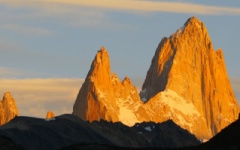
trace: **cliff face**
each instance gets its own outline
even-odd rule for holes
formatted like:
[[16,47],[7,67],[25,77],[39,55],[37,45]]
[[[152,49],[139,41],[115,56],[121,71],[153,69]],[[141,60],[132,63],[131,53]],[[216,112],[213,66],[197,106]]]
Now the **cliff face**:
[[85,120],[93,121],[102,119],[115,122],[120,120],[124,123],[133,125],[136,122],[138,122],[136,117],[134,113],[129,107],[138,103],[143,103],[138,99],[140,99],[137,92],[136,88],[132,85],[130,80],[127,76],[121,83],[115,72],[112,76],[111,74],[110,67],[110,62],[109,58],[108,53],[103,46],[97,53],[95,58],[92,63],[91,68],[80,90],[73,108],[73,114],[76,115]]
[[5,92],[3,98],[2,102],[1,100],[0,103],[0,125],[2,125],[8,122],[16,116],[18,116],[18,110],[16,106],[16,104],[14,99],[11,95],[10,92]]
[[205,119],[208,127],[214,135],[222,129],[238,118],[238,106],[227,75],[223,54],[221,48],[215,52],[206,28],[201,21],[194,17],[192,17],[175,33],[168,38],[164,38],[157,49],[150,68],[142,88],[146,92],[140,96],[143,98],[150,99],[158,93],[167,89],[174,91],[188,102],[193,104],[197,110]]
[[222,129],[238,118],[238,106],[229,82],[227,74],[222,51],[218,50],[215,52],[206,28],[201,21],[192,16],[184,25],[168,38],[163,38],[156,50],[155,54],[153,58],[140,94],[138,94],[136,89],[131,83],[130,79],[127,77],[121,82],[115,73],[111,75],[109,55],[104,46],[100,49],[92,63],[91,68],[79,92],[73,108],[73,114],[83,119],[91,121],[102,119],[115,122],[120,121],[127,125],[131,126],[138,122],[147,121],[162,122],[170,119],[183,128],[194,134],[200,139],[208,139],[217,133]]

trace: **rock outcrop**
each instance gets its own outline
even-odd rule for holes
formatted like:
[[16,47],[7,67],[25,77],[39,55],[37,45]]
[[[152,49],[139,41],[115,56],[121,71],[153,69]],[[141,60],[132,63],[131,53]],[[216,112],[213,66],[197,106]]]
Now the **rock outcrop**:
[[124,123],[129,125],[133,125],[137,122],[139,122],[134,112],[133,111],[131,106],[136,105],[141,105],[140,98],[135,87],[131,83],[130,79],[127,77],[121,82],[115,73],[111,75],[110,64],[108,53],[103,46],[97,53],[95,58],[92,63],[91,68],[80,90],[74,105],[73,110],[73,114],[76,115],[85,120],[93,121],[102,119],[115,122],[120,120]]
[[120,121],[127,125],[131,126],[138,122],[147,121],[162,122],[170,119],[183,128],[196,135],[200,139],[208,139],[220,131],[238,118],[238,106],[228,78],[224,61],[222,50],[218,50],[215,52],[206,28],[201,21],[192,16],[184,25],[168,38],[164,37],[158,46],[149,69],[144,83],[142,87],[142,91],[138,95],[136,89],[131,83],[130,79],[127,77],[121,82],[115,73],[111,74],[109,57],[107,52],[104,47],[100,49],[92,63],[91,68],[79,92],[73,108],[73,114],[85,120],[93,121],[102,119],[115,122]]
[[16,106],[15,100],[14,99],[11,95],[10,92],[5,92],[3,98],[2,102],[1,100],[0,103],[0,125],[2,125],[8,122],[14,118],[16,116],[18,116],[18,110]]
[[54,113],[50,111],[48,111],[46,115],[46,119],[50,119],[55,117]]

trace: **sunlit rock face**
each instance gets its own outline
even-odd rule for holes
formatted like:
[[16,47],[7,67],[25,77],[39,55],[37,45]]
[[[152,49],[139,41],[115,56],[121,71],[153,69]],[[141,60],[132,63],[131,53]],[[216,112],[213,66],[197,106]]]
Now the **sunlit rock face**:
[[0,125],[2,125],[8,122],[16,116],[18,116],[18,110],[16,106],[15,100],[14,99],[11,95],[10,92],[5,92],[3,98],[1,102],[0,100]]
[[150,68],[142,88],[145,92],[141,94],[141,97],[150,100],[155,97],[156,94],[167,89],[174,91],[180,96],[185,99],[187,103],[191,103],[205,120],[211,134],[214,135],[222,129],[238,118],[238,106],[227,75],[223,54],[221,48],[215,52],[206,28],[203,23],[193,16],[184,25],[168,38],[163,38],[157,49]]
[[108,53],[104,47],[100,49],[92,63],[90,70],[79,92],[73,108],[73,114],[83,119],[91,121],[102,119],[115,122],[120,121],[127,125],[131,126],[138,122],[148,121],[161,122],[171,119],[177,124],[188,131],[193,134],[199,139],[208,139],[217,133],[222,129],[238,118],[238,106],[228,79],[224,61],[223,54],[221,50],[214,51],[211,41],[206,28],[201,21],[194,17],[192,17],[179,29],[168,38],[163,38],[157,48],[140,93],[139,95],[136,89],[131,83],[130,79],[127,77],[121,82],[115,73],[111,74],[109,57]]
[[85,120],[93,121],[102,119],[115,122],[117,121],[121,121],[126,124],[134,126],[135,122],[139,122],[137,117],[132,109],[132,105],[140,105],[141,103],[139,96],[135,87],[131,83],[130,79],[127,77],[121,82],[115,73],[111,75],[110,66],[110,62],[109,58],[108,53],[103,46],[97,53],[92,63],[91,68],[80,90],[73,108],[73,114],[76,115]]
[[50,119],[55,117],[54,113],[50,111],[48,111],[46,115],[46,119]]

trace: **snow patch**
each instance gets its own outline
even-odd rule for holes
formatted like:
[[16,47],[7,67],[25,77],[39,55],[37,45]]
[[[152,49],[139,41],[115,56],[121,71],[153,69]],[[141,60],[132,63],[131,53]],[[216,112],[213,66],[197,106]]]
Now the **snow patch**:
[[196,110],[195,106],[191,103],[189,103],[183,98],[176,93],[176,92],[169,89],[164,90],[166,91],[161,92],[161,102],[169,106],[172,106],[169,108],[174,109],[175,109],[181,112],[186,115],[196,116],[200,116],[200,113]]
[[152,130],[150,126],[148,126],[144,128],[145,130],[151,132]]
[[145,102],[148,100],[144,97],[140,99],[144,102]]
[[140,96],[142,97],[141,100],[142,102],[146,102],[147,100],[147,98],[145,96],[147,92],[147,89],[146,88],[144,89],[140,92]]
[[140,92],[143,94],[146,93],[147,89],[146,88]]
[[[186,121],[182,116],[178,115],[177,118],[179,122],[181,125],[185,125],[191,127],[193,126],[192,123],[186,122]],[[190,127],[190,132],[192,132],[192,129]]]
[[120,121],[127,125],[133,126],[136,122],[139,122],[133,112],[125,107],[120,107],[119,117]]
[[136,123],[140,121],[136,118],[134,111],[133,113],[133,110],[130,109],[126,106],[130,106],[127,104],[125,104],[132,100],[130,96],[128,96],[127,99],[124,99],[120,98],[117,100],[117,104],[119,107],[119,116],[118,116],[120,121],[124,124],[129,126],[133,126]]

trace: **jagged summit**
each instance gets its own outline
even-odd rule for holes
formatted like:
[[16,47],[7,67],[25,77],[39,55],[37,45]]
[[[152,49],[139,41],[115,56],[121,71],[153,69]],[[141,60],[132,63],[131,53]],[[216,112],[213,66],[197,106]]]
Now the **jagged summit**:
[[142,87],[142,91],[138,94],[135,86],[132,85],[131,80],[127,77],[121,82],[115,73],[111,75],[110,64],[110,60],[107,52],[105,48],[101,48],[97,53],[84,83],[80,90],[73,108],[73,114],[83,119],[91,121],[102,119],[115,122],[120,121],[127,125],[132,126],[136,123],[146,121],[162,122],[168,120],[172,120],[177,124],[191,133],[200,139],[208,139],[217,133],[222,129],[238,118],[238,106],[228,78],[224,60],[222,49],[215,51],[212,44],[206,28],[202,22],[195,17],[192,17],[179,29],[169,37],[164,37],[159,44],[156,50]]
[[[169,74],[173,66],[178,63],[178,59],[184,63],[188,63],[185,65],[192,65],[192,67],[200,67],[203,63],[199,63],[199,61],[203,62],[203,58],[199,57],[208,57],[208,55],[212,55],[214,51],[211,41],[206,28],[202,22],[195,17],[191,17],[185,22],[184,26],[179,29],[168,38],[166,37],[163,38],[157,48],[154,56],[152,60],[151,67],[149,68],[144,84],[143,82],[142,91],[148,89],[148,92],[144,92],[145,94],[140,93],[140,96],[149,99],[155,95],[159,92],[164,91],[166,87],[168,82]],[[182,73],[184,71],[186,75],[191,71],[185,71],[184,66],[177,68],[176,74]],[[197,59],[202,59],[197,62],[196,63]],[[216,51],[217,56],[219,52]],[[177,77],[175,74],[174,77]],[[223,55],[221,51],[221,55]]]
[[110,61],[108,53],[106,49],[102,46],[100,50],[97,53],[93,62],[92,63],[91,68],[87,76],[91,78],[87,78],[92,82],[96,82],[100,84],[108,82],[109,84],[110,66]]
[[203,23],[203,22],[199,20],[199,19],[194,16],[190,18],[184,23],[184,24],[181,28],[177,29],[183,31],[186,29],[184,28],[190,28],[196,30],[194,31],[200,30],[198,31],[202,31],[206,30],[206,28]]
[[[164,38],[160,43],[153,58],[152,63],[149,69],[144,83],[142,87],[142,91],[140,94],[141,98],[144,98],[149,101],[160,92],[170,89],[175,92],[189,103],[193,103],[198,111],[206,120],[207,125],[213,136],[230,123],[237,119],[238,114],[237,107],[238,106],[231,87],[226,70],[222,51],[220,50],[214,51],[211,41],[206,28],[201,21],[194,17],[192,17],[185,23],[184,32],[178,32],[176,36],[171,36],[168,38]],[[226,108],[222,106],[227,105]]]
[[8,122],[16,116],[18,116],[18,109],[17,109],[15,101],[13,97],[12,97],[10,92],[5,92],[3,96],[2,102],[1,100],[0,103],[0,125],[2,125]]
[[194,16],[190,18],[189,18],[184,24],[185,27],[189,25],[196,25],[198,27],[202,27],[203,28],[204,27],[205,29],[203,22],[198,19],[198,18]]
[[[97,53],[86,78],[80,90],[73,108],[73,114],[76,115],[85,120],[93,121],[94,120],[98,120],[102,119],[115,122],[122,119],[118,119],[122,117],[124,112],[129,110],[127,108],[123,110],[119,107],[123,103],[122,99],[124,99],[128,96],[129,99],[131,99],[131,94],[138,96],[136,88],[132,86],[130,79],[127,77],[121,82],[118,77],[116,73],[111,75],[110,65],[110,61],[109,56],[107,51],[103,46]],[[134,102],[129,101],[130,104]],[[131,117],[134,115],[128,115]]]

